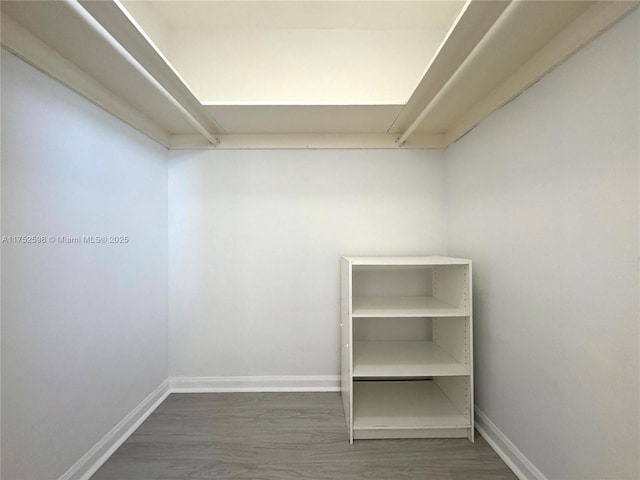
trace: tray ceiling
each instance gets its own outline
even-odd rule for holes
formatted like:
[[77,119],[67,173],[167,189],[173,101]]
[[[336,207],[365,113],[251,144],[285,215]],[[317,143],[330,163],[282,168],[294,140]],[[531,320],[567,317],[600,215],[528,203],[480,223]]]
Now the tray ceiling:
[[2,1],[2,45],[169,148],[441,148],[451,143],[637,6],[638,2],[618,1],[295,1],[71,1]]
[[206,104],[275,105],[390,105],[406,103],[466,3],[462,1],[378,1],[374,2],[352,1],[210,1],[206,2],[146,1],[123,1],[132,18],[177,71],[201,102]]

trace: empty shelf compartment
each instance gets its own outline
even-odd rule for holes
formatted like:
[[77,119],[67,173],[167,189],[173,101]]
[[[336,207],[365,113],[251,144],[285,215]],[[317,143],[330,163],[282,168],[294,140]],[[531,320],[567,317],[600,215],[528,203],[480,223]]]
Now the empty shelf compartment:
[[471,426],[468,415],[464,415],[443,392],[434,381],[355,381],[354,386],[354,411],[353,426],[354,430],[379,429],[424,429],[467,428]]

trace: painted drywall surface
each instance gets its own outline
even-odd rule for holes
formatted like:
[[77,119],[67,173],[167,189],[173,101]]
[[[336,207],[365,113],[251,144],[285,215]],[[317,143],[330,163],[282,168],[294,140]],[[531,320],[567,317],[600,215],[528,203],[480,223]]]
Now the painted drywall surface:
[[[251,30],[250,35],[242,29],[220,29],[209,31],[190,28],[185,30],[172,30],[169,35],[167,56],[199,99],[203,102],[253,104],[373,104],[404,104],[412,93],[442,40],[442,34],[433,35],[427,30],[405,30],[259,29]],[[212,60],[203,62],[203,57]]]
[[638,479],[639,431],[639,210],[640,14],[636,11],[482,124],[446,151],[448,254],[474,259],[476,404],[549,479]]
[[124,0],[123,4],[186,81],[201,101],[221,103],[292,104],[403,104],[413,92],[432,58],[463,7],[465,1],[429,2],[371,2],[365,5],[360,2],[190,2],[187,9],[182,2],[142,2]]
[[222,151],[172,152],[169,170],[170,372],[173,376],[298,375],[337,375],[339,371],[339,260],[341,255],[391,255],[434,254],[444,251],[442,151],[308,151]]
[[[2,243],[2,452],[3,480],[50,480],[58,478],[167,377],[167,177],[166,150],[10,54],[2,50],[2,236],[39,235],[47,237],[47,244]],[[129,236],[126,244],[51,243],[49,236]]]

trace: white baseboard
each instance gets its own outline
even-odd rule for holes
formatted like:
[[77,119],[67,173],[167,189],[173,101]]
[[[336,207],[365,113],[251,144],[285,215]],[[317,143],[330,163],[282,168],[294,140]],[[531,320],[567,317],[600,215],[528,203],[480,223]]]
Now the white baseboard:
[[325,375],[323,376],[243,376],[221,377],[173,377],[169,379],[172,393],[209,393],[232,392],[336,392],[340,390],[340,375]]
[[165,380],[96,444],[66,472],[58,480],[88,480],[125,441],[140,425],[167,397],[171,393],[168,380]]
[[475,410],[475,428],[500,457],[520,480],[549,480],[542,473],[509,439],[483,412],[476,405]]

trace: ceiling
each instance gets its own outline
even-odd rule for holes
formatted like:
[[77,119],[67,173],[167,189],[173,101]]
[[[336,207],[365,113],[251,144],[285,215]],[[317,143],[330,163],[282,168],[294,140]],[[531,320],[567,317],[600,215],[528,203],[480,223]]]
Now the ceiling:
[[191,0],[171,0],[155,1],[123,0],[123,4],[136,18],[142,9],[146,9],[168,28],[204,28],[209,29],[232,28],[303,29],[307,28],[324,29],[440,29],[449,27],[466,2],[461,0],[421,1],[386,0],[368,1],[358,0],[324,1],[303,0],[295,1],[253,0],[219,0],[213,1]]
[[400,105],[405,103],[419,82],[433,57],[465,5],[465,1],[296,1],[185,1],[136,1],[122,2],[127,11],[204,105]]
[[2,45],[6,48],[169,148],[443,148],[457,139],[637,6],[637,1],[510,1],[506,0],[436,1],[270,1],[217,0],[213,1],[102,0],[2,1]]

